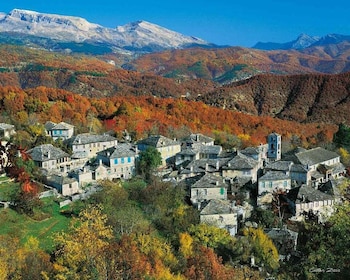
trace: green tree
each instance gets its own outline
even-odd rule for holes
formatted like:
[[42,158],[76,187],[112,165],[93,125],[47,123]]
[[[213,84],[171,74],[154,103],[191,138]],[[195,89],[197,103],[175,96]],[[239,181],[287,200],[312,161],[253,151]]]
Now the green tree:
[[139,170],[142,176],[148,181],[151,177],[152,172],[159,166],[160,166],[162,162],[162,158],[160,153],[156,148],[152,147],[148,147],[148,148],[140,153],[139,163]]
[[333,142],[339,147],[343,147],[347,149],[349,149],[350,147],[350,127],[342,123],[338,125],[338,130],[333,136]]

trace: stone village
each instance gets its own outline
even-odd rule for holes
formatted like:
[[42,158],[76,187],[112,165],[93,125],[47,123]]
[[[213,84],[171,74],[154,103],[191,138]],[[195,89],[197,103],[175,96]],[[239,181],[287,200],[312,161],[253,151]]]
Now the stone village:
[[[27,152],[35,163],[40,168],[45,184],[67,199],[63,205],[72,201],[83,198],[87,191],[100,180],[128,180],[136,175],[136,166],[139,153],[150,147],[157,149],[162,157],[162,163],[157,174],[163,180],[185,185],[190,203],[199,210],[201,223],[209,223],[228,230],[231,235],[235,235],[240,227],[246,222],[255,207],[270,209],[276,195],[283,193],[290,203],[291,220],[299,221],[305,219],[305,213],[312,213],[317,216],[319,222],[324,222],[333,213],[334,205],[341,201],[337,186],[345,174],[345,168],[338,154],[319,147],[307,150],[300,148],[287,155],[281,155],[282,138],[278,133],[271,133],[267,138],[267,143],[237,151],[224,151],[222,147],[214,144],[214,139],[201,134],[192,134],[180,141],[173,140],[160,135],[152,136],[131,144],[128,137],[121,143],[114,137],[107,134],[91,134],[87,133],[75,135],[73,126],[64,122],[59,123],[47,122],[45,126],[46,133],[55,140],[61,139],[71,148],[72,154],[67,153],[51,144],[46,144],[35,147]],[[273,229],[268,233],[271,238],[276,239],[287,236],[296,244],[297,233],[285,228]],[[13,125],[1,124],[0,129],[3,136],[7,137],[15,131]]]

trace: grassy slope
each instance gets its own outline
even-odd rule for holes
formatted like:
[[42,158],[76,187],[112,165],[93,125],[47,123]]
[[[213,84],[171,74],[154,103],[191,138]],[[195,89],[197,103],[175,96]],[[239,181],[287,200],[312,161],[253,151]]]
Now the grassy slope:
[[4,235],[8,234],[13,237],[19,238],[21,242],[25,242],[30,236],[36,237],[39,241],[41,248],[49,252],[52,250],[53,242],[52,237],[53,233],[61,231],[67,229],[70,219],[60,214],[59,210],[59,205],[52,200],[54,199],[44,199],[44,205],[43,212],[51,215],[50,217],[40,221],[35,220],[25,215],[21,215],[9,208],[0,210],[0,235]]

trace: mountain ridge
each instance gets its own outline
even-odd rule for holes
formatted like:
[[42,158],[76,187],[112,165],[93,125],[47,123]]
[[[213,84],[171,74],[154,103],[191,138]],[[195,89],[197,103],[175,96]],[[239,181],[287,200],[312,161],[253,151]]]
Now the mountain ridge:
[[104,27],[98,24],[88,22],[86,19],[78,17],[43,13],[33,11],[17,9],[13,9],[9,14],[1,13],[0,20],[0,24],[1,32],[9,32],[46,38],[66,42],[73,42],[80,43],[84,42],[105,43],[115,48],[141,50],[148,48],[151,52],[153,50],[172,49],[181,48],[192,45],[198,45],[209,46],[211,44],[199,38],[185,35],[145,21],[138,21],[114,28]]

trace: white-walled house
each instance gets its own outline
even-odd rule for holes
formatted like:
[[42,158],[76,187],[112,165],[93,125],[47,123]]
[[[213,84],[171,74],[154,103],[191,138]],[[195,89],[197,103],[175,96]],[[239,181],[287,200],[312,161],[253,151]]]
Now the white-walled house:
[[46,177],[45,183],[50,186],[55,188],[58,192],[64,196],[71,196],[80,192],[79,184],[77,180],[75,178],[71,178],[67,176],[65,176],[61,174],[50,174],[52,175]]
[[107,149],[103,151],[97,153],[97,160],[107,167],[107,173],[109,179],[117,178],[124,179],[129,179],[136,175],[136,160],[138,155],[138,151],[135,145],[127,143],[122,143]]
[[326,182],[331,179],[335,179],[341,176],[345,171],[345,167],[340,161],[340,157],[337,153],[318,147],[313,149],[301,151],[295,154],[296,162],[301,164],[307,169],[309,174],[308,179],[309,181],[305,183],[317,187],[321,183]]
[[82,133],[84,134],[79,134],[73,137],[66,142],[72,149],[73,154],[72,157],[74,157],[81,158],[81,154],[84,154],[86,158],[90,158],[95,157],[97,153],[106,149],[117,145],[118,141],[115,137],[105,134],[98,134]]
[[72,137],[74,133],[74,126],[64,122],[61,122],[57,124],[49,121],[50,122],[46,122],[45,127],[44,125],[47,135],[50,136],[55,140],[59,139],[66,140]]
[[272,193],[276,191],[287,191],[291,189],[291,180],[290,175],[285,173],[286,172],[278,171],[268,171],[268,172],[258,179],[258,195],[261,195],[265,193]]
[[222,199],[227,200],[227,185],[225,182],[223,177],[214,175],[210,173],[207,173],[196,182],[190,187],[190,199],[193,204],[198,204],[204,201],[208,201],[214,199]]
[[323,192],[312,187],[303,185],[299,188],[296,201],[295,202],[295,213],[294,220],[304,220],[305,218],[304,213],[312,212],[314,214],[318,216],[319,222],[325,222],[331,215],[334,211],[334,207],[337,201],[334,195],[327,194]]
[[28,153],[31,157],[31,158],[39,168],[45,169],[49,171],[62,172],[67,172],[71,170],[72,164],[70,157],[70,155],[58,148],[53,146],[52,144],[44,144],[33,148],[29,150]]

